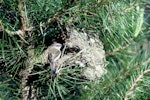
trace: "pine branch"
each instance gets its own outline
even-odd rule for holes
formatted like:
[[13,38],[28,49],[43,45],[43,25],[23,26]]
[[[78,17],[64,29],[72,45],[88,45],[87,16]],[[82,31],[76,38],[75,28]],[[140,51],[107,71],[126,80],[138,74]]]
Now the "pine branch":
[[[9,99],[14,100],[22,98],[23,99],[31,98],[40,99],[66,99],[70,100],[80,98],[82,100],[86,99],[99,100],[99,99],[106,100],[111,99],[116,100],[121,99],[128,100],[133,92],[139,92],[137,88],[145,89],[140,94],[136,93],[132,99],[149,98],[149,88],[145,88],[144,86],[149,87],[149,80],[146,80],[149,76],[150,71],[149,66],[150,61],[149,54],[149,45],[144,42],[142,47],[141,43],[142,37],[140,36],[146,37],[145,33],[149,34],[143,24],[144,12],[142,7],[141,9],[141,1],[130,0],[130,1],[125,0],[121,1],[113,0],[87,0],[73,0],[69,1],[61,0],[51,1],[41,0],[0,0],[0,63],[1,64],[0,71],[0,92],[0,99]],[[61,69],[60,73],[54,80],[50,80],[50,66],[45,63],[47,60],[45,52],[47,47],[51,44],[51,39],[54,38],[52,34],[62,33],[66,32],[64,28],[69,23],[75,24],[73,27],[81,31],[92,31],[89,35],[97,33],[102,41],[106,51],[106,56],[109,63],[107,66],[107,74],[99,80],[91,82],[80,78],[82,70],[80,70],[78,66],[71,66],[63,67],[60,65]],[[78,60],[76,58],[67,60],[68,62],[72,60]],[[64,48],[62,55],[66,53]],[[33,76],[33,80],[29,78]],[[139,83],[143,81],[143,85]],[[22,89],[22,93],[20,93],[20,89]],[[79,54],[83,53],[82,50]],[[80,44],[79,42],[74,44]]]
[[[150,69],[149,69],[145,70],[145,71],[140,73],[140,74],[134,81],[131,85],[129,89],[126,93],[125,98],[124,96],[124,100],[128,100],[128,96],[132,94],[133,92],[133,90],[139,81],[141,81],[141,80],[144,76],[146,74],[150,72]],[[150,61],[149,62],[150,64]]]
[[106,52],[106,57],[110,56],[111,55],[116,55],[114,54],[128,47],[134,40],[134,38],[129,38],[131,39],[127,39],[129,40],[127,41],[119,47],[115,49],[111,52]]

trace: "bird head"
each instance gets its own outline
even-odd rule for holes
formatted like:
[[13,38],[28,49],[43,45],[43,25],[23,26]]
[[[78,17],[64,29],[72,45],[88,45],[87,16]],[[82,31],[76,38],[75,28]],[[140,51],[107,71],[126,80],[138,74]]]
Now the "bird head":
[[62,46],[62,44],[55,42],[51,45],[54,47],[60,50]]

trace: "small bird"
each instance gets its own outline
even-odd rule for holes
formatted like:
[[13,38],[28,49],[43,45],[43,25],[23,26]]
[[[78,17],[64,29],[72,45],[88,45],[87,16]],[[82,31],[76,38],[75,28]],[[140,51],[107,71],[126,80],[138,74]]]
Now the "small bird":
[[51,77],[54,78],[55,76],[56,70],[56,66],[55,65],[56,61],[60,58],[61,54],[61,50],[60,50],[62,46],[62,44],[55,42],[48,48],[48,60],[51,67]]

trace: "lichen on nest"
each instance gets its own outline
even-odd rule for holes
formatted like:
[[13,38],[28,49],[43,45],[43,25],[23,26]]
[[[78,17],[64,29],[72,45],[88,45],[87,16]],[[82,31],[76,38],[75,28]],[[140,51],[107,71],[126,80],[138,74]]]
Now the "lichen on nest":
[[[79,52],[70,52],[63,56],[61,59],[66,58],[68,58],[67,59],[63,65],[63,66],[70,65],[76,65],[83,68],[81,75],[86,77],[86,78],[90,80],[94,80],[101,77],[107,72],[105,68],[106,63],[105,56],[105,51],[103,49],[103,45],[101,41],[99,40],[99,36],[96,34],[92,35],[91,36],[89,32],[79,32],[73,28],[67,28],[69,37],[66,41],[66,48],[78,48],[79,50]],[[65,57],[66,56],[68,57]]]

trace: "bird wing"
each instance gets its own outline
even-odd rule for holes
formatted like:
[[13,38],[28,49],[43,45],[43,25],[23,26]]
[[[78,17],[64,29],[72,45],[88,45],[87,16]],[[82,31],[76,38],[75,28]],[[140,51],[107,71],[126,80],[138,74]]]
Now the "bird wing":
[[50,50],[49,48],[48,58],[51,68],[51,74],[52,78],[55,77],[56,67],[55,69],[56,65],[55,67],[55,61],[56,61],[60,58],[61,52],[61,51],[55,48],[51,48]]

